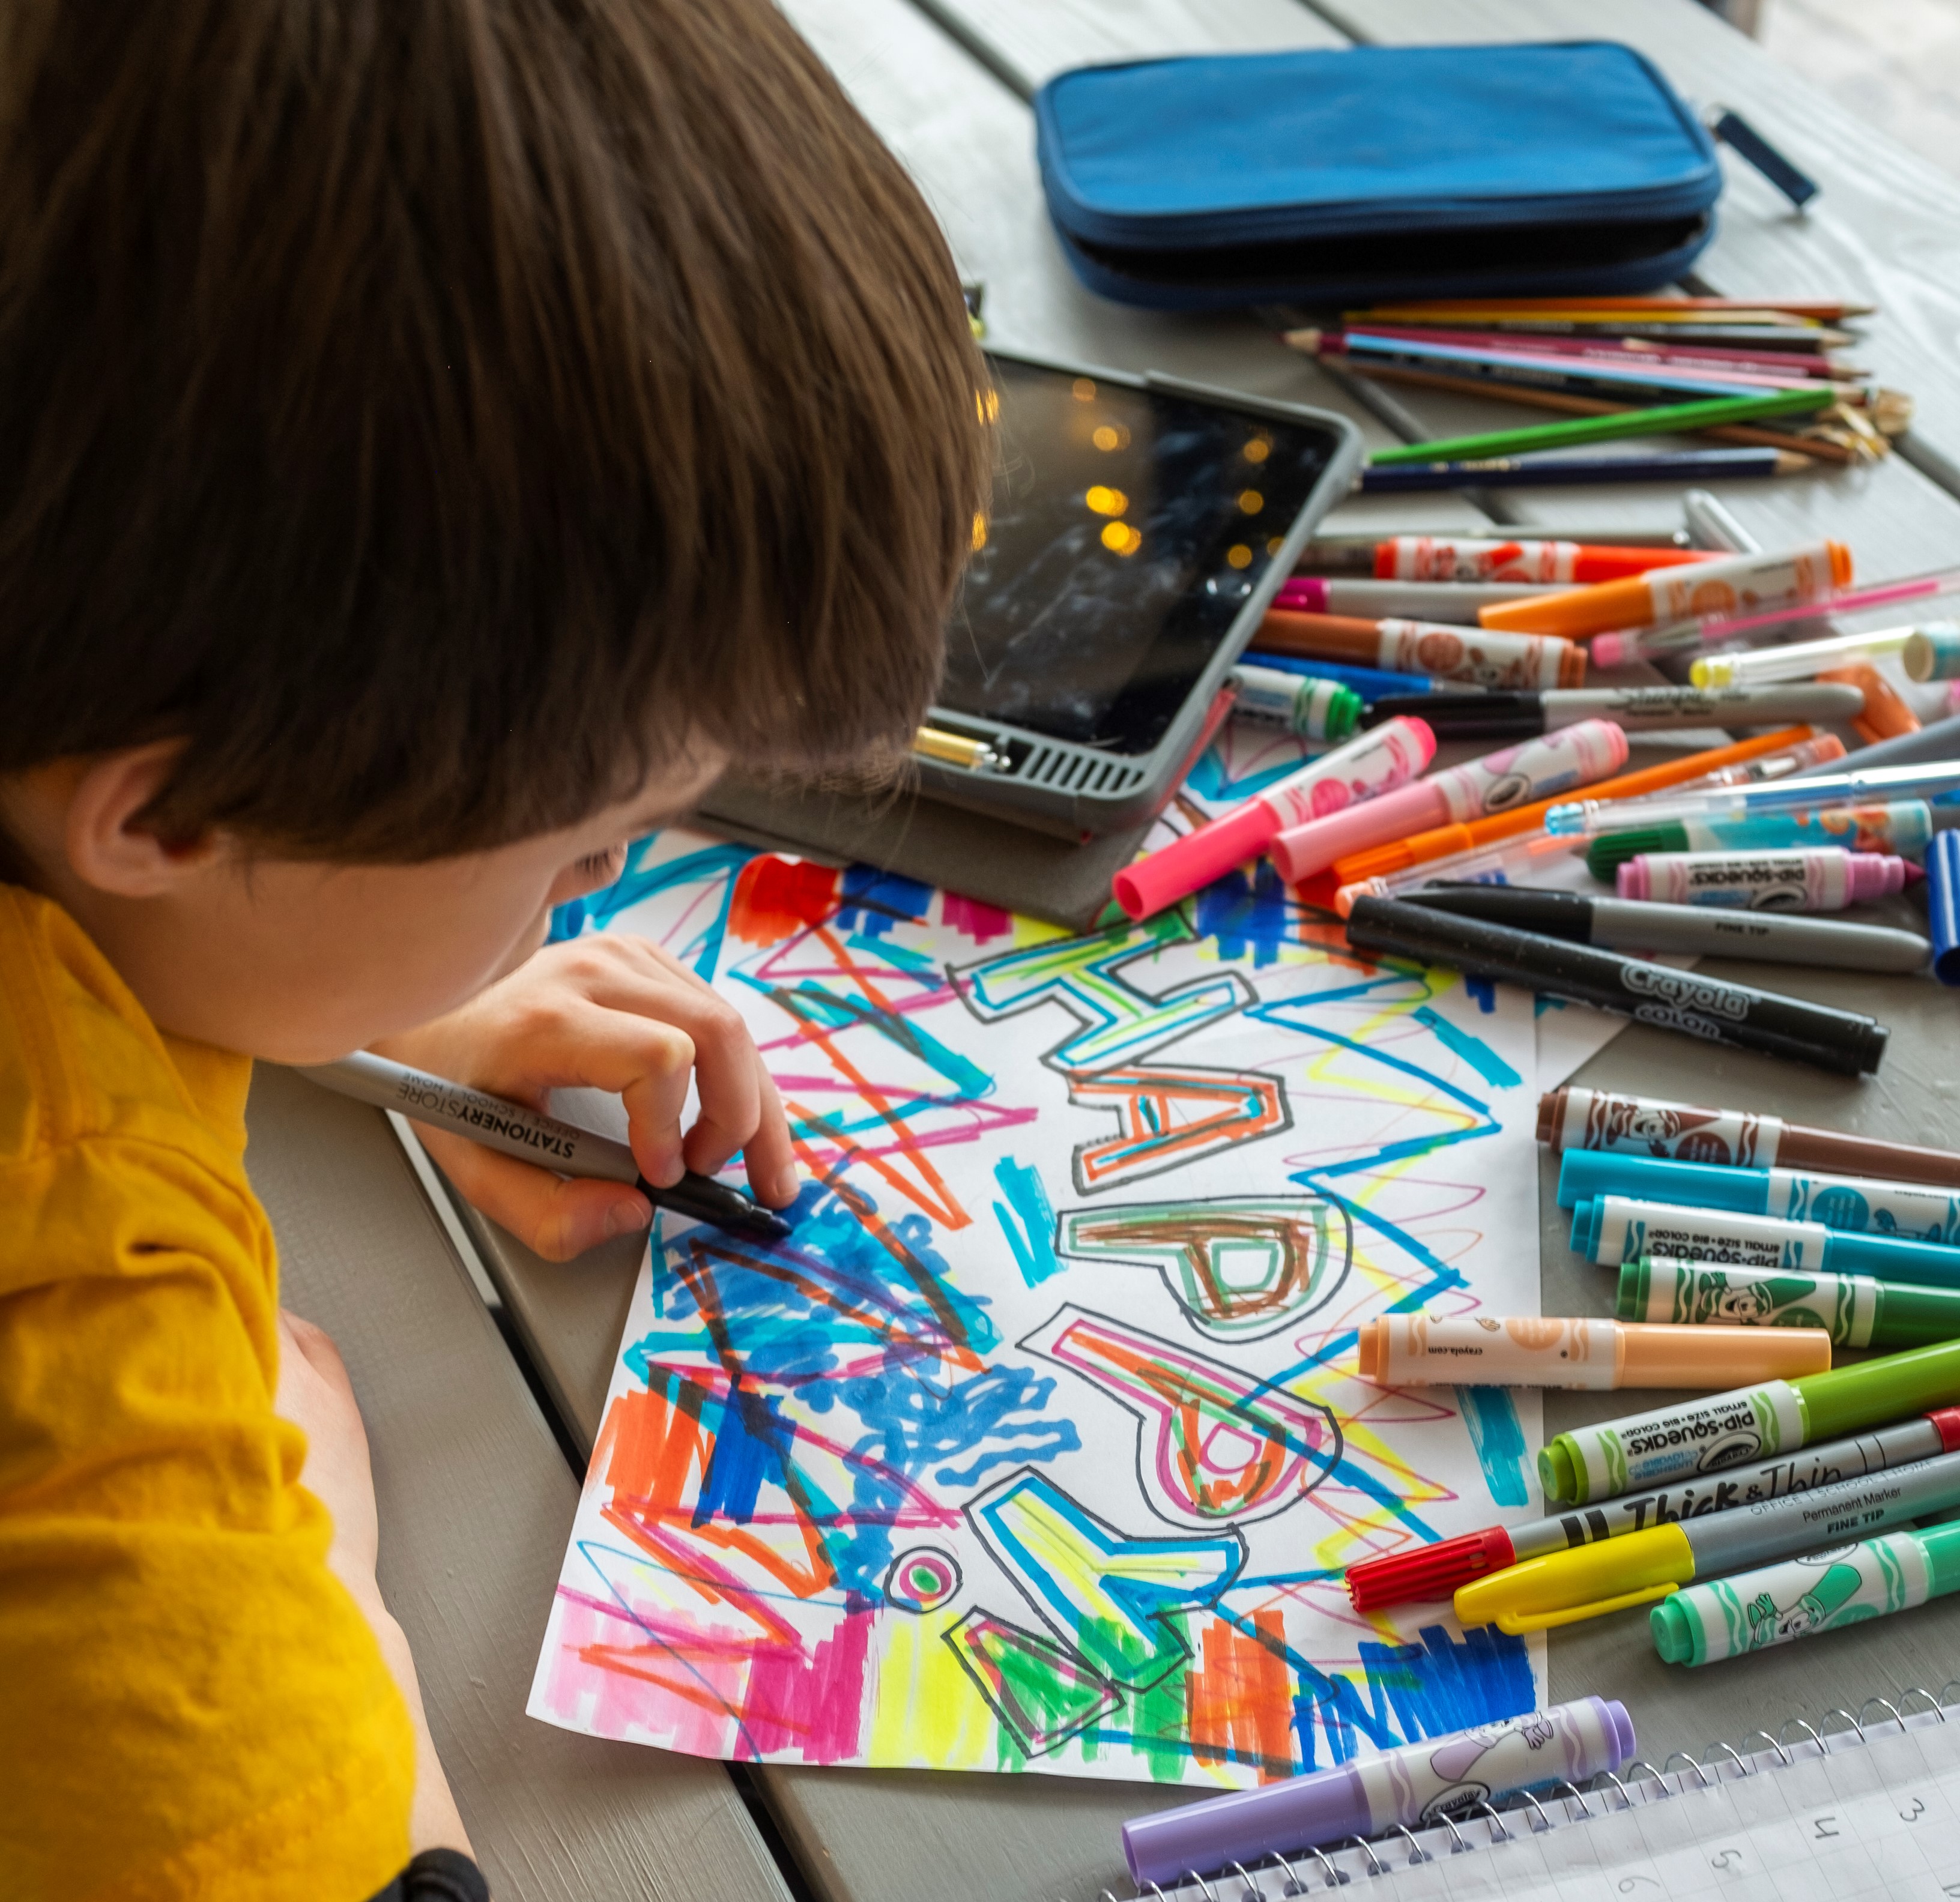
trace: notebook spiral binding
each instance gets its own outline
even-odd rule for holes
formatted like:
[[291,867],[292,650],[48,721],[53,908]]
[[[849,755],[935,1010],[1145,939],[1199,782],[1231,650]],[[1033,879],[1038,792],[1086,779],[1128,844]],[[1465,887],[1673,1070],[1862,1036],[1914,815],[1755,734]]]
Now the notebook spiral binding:
[[[1890,1721],[1906,1729],[1917,1723],[1948,1722],[1949,1712],[1960,1713],[1960,1678],[1946,1681],[1937,1694],[1916,1685],[1888,1697],[1868,1697],[1854,1714],[1838,1706],[1825,1713],[1815,1726],[1801,1716],[1787,1719],[1775,1735],[1758,1729],[1741,1741],[1767,1745],[1749,1754],[1724,1741],[1704,1747],[1703,1760],[1684,1750],[1673,1752],[1659,1768],[1637,1758],[1620,1773],[1602,1773],[1580,1788],[1567,1781],[1551,1786],[1548,1804],[1530,1791],[1514,1793],[1500,1806],[1485,1801],[1473,1806],[1463,1821],[1484,1828],[1465,1830],[1449,1817],[1418,1833],[1402,1826],[1368,1839],[1354,1836],[1338,1846],[1303,1848],[1289,1857],[1271,1854],[1251,1870],[1236,1861],[1208,1875],[1188,1871],[1168,1888],[1151,1881],[1138,1887],[1129,1902],[1280,1902],[1435,1859],[1508,1842],[1516,1820],[1533,1834],[1586,1821],[1608,1808],[1665,1801],[1685,1789],[1691,1776],[1702,1787],[1723,1779],[1756,1775],[1774,1763],[1787,1767],[1806,1743],[1825,1756],[1853,1733],[1863,1744],[1869,1726]],[[1106,1888],[1096,1902],[1121,1902]],[[1785,1738],[1793,1730],[1803,1733],[1793,1745]]]

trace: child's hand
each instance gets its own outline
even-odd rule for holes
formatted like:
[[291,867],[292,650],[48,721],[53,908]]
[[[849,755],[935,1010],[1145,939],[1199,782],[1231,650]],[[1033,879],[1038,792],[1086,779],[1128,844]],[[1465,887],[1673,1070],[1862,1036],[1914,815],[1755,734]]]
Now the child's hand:
[[[649,941],[610,932],[546,948],[455,1012],[377,1047],[380,1053],[546,1111],[552,1089],[586,1085],[619,1095],[628,1112],[630,1143],[645,1179],[657,1188],[673,1185],[686,1169],[712,1175],[740,1150],[755,1195],[772,1208],[788,1206],[799,1185],[788,1124],[776,1091],[740,1015],[691,972]],[[418,1126],[419,1138],[466,1199],[549,1260],[564,1261],[612,1236],[648,1229],[653,1212],[644,1196],[628,1185],[595,1179],[569,1180],[444,1132]],[[691,1079],[698,1085],[699,1116],[684,1134],[680,1122]]]

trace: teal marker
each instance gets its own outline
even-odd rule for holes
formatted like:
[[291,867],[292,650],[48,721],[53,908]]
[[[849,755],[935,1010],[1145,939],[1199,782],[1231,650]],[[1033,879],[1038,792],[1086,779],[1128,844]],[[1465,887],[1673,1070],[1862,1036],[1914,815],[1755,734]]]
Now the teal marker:
[[1960,1342],[1949,1342],[1812,1375],[1730,1391],[1560,1434],[1538,1454],[1539,1476],[1548,1499],[1580,1503],[1662,1484],[1693,1474],[1710,1474],[1960,1401]]
[[1908,1239],[1832,1230],[1821,1223],[1647,1201],[1611,1194],[1576,1203],[1570,1240],[1573,1250],[1599,1264],[1615,1267],[1650,1254],[1758,1269],[1868,1274],[1887,1280],[1937,1287],[1960,1287],[1960,1248]]
[[1881,852],[1917,858],[1925,851],[1936,825],[1932,806],[1926,800],[1915,800],[1861,806],[1847,806],[1726,818],[1685,818],[1650,826],[1605,832],[1587,848],[1586,863],[1592,876],[1611,883],[1618,866],[1637,854],[1792,848],[1814,848],[1836,846],[1863,852]]
[[1608,1195],[1817,1223],[1836,1231],[1876,1234],[1960,1248],[1960,1191],[1920,1184],[1895,1183],[1871,1178],[1783,1168],[1738,1168],[1609,1152],[1573,1150],[1561,1162],[1558,1194],[1561,1207]]
[[1649,1619],[1656,1649],[1663,1662],[1698,1666],[1902,1611],[1960,1589],[1960,1523],[1921,1530],[1900,1530],[1741,1573],[1712,1583],[1691,1585],[1652,1608]]
[[1618,1319],[1682,1325],[1797,1326],[1824,1329],[1835,1346],[1892,1350],[1960,1339],[1960,1290],[1891,1284],[1867,1276],[1765,1271],[1750,1267],[1650,1255],[1621,1265],[1617,1306]]

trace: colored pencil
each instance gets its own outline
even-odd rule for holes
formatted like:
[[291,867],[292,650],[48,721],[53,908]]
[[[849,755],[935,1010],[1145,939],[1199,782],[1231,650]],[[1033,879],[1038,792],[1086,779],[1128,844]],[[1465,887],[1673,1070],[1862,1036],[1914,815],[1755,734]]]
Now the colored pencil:
[[1596,361],[1624,365],[1629,361],[1661,367],[1754,371],[1785,377],[1858,377],[1864,375],[1819,353],[1742,348],[1703,344],[1682,348],[1650,340],[1612,336],[1568,337],[1513,332],[1366,324],[1341,329],[1312,327],[1281,333],[1283,340],[1296,349],[1338,348],[1344,339],[1358,336],[1420,344],[1441,342],[1537,358]]
[[[1853,447],[1822,435],[1735,425],[1682,432],[1702,434],[1723,441],[1758,444],[1814,456],[1827,461],[1846,463],[1868,460],[1883,452],[1882,447]],[[1662,412],[1561,392],[1515,386],[1505,390],[1500,399],[1587,418],[1651,416]],[[1366,364],[1349,361],[1343,367],[1353,373],[1371,378],[1491,399],[1491,387],[1470,379],[1396,365]],[[1630,435],[1650,433],[1649,427],[1621,432]],[[1821,405],[1831,401],[1828,393],[1817,399]],[[1411,445],[1428,456],[1427,445]]]
[[1631,456],[1548,456],[1416,464],[1363,469],[1355,487],[1362,493],[1415,492],[1481,487],[1565,486],[1616,483],[1757,479],[1800,473],[1817,466],[1807,455],[1761,447],[1685,450]]
[[[1398,314],[1394,320],[1414,327],[1446,331],[1475,326],[1526,337],[1636,338],[1665,343],[1672,348],[1696,342],[1813,355],[1846,346],[1856,341],[1850,332],[1796,324],[1744,324],[1720,322],[1671,323],[1661,320],[1471,317],[1459,323],[1438,319],[1419,325]],[[1350,327],[1367,328],[1371,320],[1363,314],[1350,321]]]
[[1401,446],[1376,453],[1369,460],[1375,466],[1504,455],[1592,442],[1699,430],[1771,417],[1810,414],[1832,404],[1836,393],[1828,387],[1791,390],[1748,397],[1727,397],[1698,401]]
[[1550,313],[1726,313],[1766,312],[1830,323],[1875,313],[1876,306],[1828,300],[1739,299],[1713,296],[1622,296],[1604,295],[1411,301],[1344,313],[1351,318],[1411,313],[1428,318],[1452,317],[1457,320],[1486,311],[1512,316]]

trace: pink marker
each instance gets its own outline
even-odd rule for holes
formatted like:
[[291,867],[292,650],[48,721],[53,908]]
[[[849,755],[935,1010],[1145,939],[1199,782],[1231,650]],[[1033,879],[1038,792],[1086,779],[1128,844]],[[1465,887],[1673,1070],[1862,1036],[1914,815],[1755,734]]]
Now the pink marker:
[[1363,733],[1236,807],[1228,815],[1133,863],[1115,876],[1112,886],[1117,903],[1128,917],[1139,919],[1166,908],[1262,851],[1279,833],[1316,816],[1332,813],[1411,781],[1433,758],[1437,742],[1430,727],[1420,718],[1400,717]]
[[1596,718],[1488,755],[1440,773],[1359,807],[1313,819],[1282,832],[1273,842],[1272,855],[1284,879],[1296,883],[1348,855],[1434,828],[1480,818],[1602,778],[1618,771],[1628,757],[1628,742],[1622,728],[1612,722]]
[[1774,850],[1647,854],[1637,855],[1618,867],[1617,890],[1622,899],[1733,909],[1810,912],[1838,911],[1896,893],[1923,873],[1900,856],[1823,848],[1806,851]]

